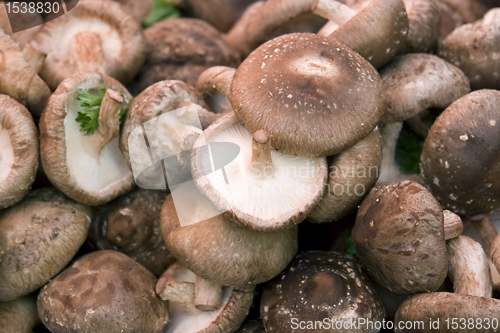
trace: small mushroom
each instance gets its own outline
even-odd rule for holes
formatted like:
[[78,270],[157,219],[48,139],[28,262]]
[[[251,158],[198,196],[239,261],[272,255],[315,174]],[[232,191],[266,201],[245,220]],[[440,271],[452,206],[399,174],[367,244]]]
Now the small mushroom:
[[[482,0],[478,1],[479,0],[439,0],[449,6],[453,10],[459,15],[464,23],[471,23],[476,21],[483,17],[483,15],[487,12],[488,8],[483,2]],[[487,0],[485,1],[491,1]]]
[[28,110],[15,100],[5,95],[0,95],[0,206],[0,210],[4,209],[13,205],[24,197],[28,192],[35,179],[37,170],[39,163],[38,151],[39,147],[38,136],[38,131]]
[[[341,332],[377,332],[375,328],[363,325],[359,325],[354,328],[346,324],[362,318],[368,321],[381,321],[384,317],[384,310],[375,291],[364,276],[360,266],[352,257],[334,252],[308,252],[298,256],[294,260],[283,273],[264,287],[260,307],[260,311],[266,332],[288,333],[293,332],[313,332],[322,333],[331,332],[340,328]],[[324,325],[318,326],[318,321]]]
[[156,276],[160,276],[170,264],[176,261],[167,249],[160,228],[161,207],[167,196],[166,192],[138,189],[113,201],[94,212],[89,234],[91,241],[96,244],[99,250],[114,250],[124,253],[148,269]]
[[15,206],[1,212],[0,223],[0,302],[7,302],[28,294],[44,285],[68,264],[86,239],[91,217],[91,212],[90,208],[72,201],[54,189],[41,189],[30,192],[25,198]]
[[439,36],[441,25],[441,21],[439,0],[403,0],[405,4],[407,15],[408,15],[409,27],[407,43],[407,53],[411,52],[415,53],[420,52],[425,53],[435,51],[438,45]]
[[[45,110],[40,120],[40,135],[41,157],[44,171],[52,184],[74,200],[90,205],[99,205],[108,202],[122,194],[129,192],[134,187],[134,178],[118,146],[118,138],[120,117],[119,113],[123,111],[124,104],[129,102],[132,97],[128,91],[117,81],[110,77],[94,73],[90,74],[81,73],[64,80],[51,97]],[[91,99],[93,104],[86,108],[82,101],[86,98]],[[104,96],[99,100],[93,100],[99,96],[105,90]],[[89,113],[84,119],[79,118]]]
[[393,184],[381,184],[374,188],[361,204],[356,217],[356,223],[352,231],[352,237],[357,253],[369,271],[380,285],[395,293],[404,294],[437,290],[446,278],[448,266],[442,209],[438,201],[421,185],[412,181],[404,181]]
[[448,240],[457,237],[461,235],[463,230],[463,224],[461,218],[456,214],[448,210],[443,210],[444,222],[444,227],[445,239]]
[[47,55],[40,75],[54,91],[63,80],[78,72],[99,72],[111,76],[124,84],[129,83],[135,76],[143,64],[145,53],[145,42],[140,25],[121,5],[113,1],[88,0],[79,2],[71,11],[60,17],[44,24],[33,40],[32,45]]
[[123,254],[115,251],[106,250],[93,252],[79,259],[52,280],[39,293],[37,303],[38,313],[43,323],[51,332],[58,333],[69,332],[106,333],[130,333],[143,332],[160,333],[169,320],[167,306],[155,293],[155,286],[157,281],[153,274],[130,258]]
[[453,9],[447,4],[441,1],[439,3],[441,15],[440,41],[444,40],[450,33],[460,26],[464,24],[462,17]]
[[[20,13],[17,15],[11,14],[12,18],[16,20],[12,25],[9,18],[7,9],[3,0],[0,4],[0,29],[4,31],[7,35],[11,36],[14,41],[19,45],[21,49],[32,40],[36,33],[40,30],[41,26],[44,22],[43,18],[38,12],[31,13],[28,11],[24,13]],[[18,31],[14,33],[12,27],[15,24]],[[15,11],[12,7],[12,13]]]
[[191,159],[191,171],[196,185],[215,207],[224,212],[224,216],[240,226],[262,232],[270,232],[286,229],[301,222],[321,199],[327,177],[327,166],[325,158],[312,158],[290,155],[271,150],[270,145],[270,135],[264,130],[257,131],[251,136],[232,112],[213,123],[195,143],[194,147],[200,147],[205,144],[212,145],[223,142],[235,143],[241,151],[238,158],[226,165],[221,172],[212,172],[210,149],[194,149]]
[[13,301],[4,303],[0,303],[0,332],[5,333],[30,333],[37,326],[41,323],[37,313],[36,302],[36,298],[32,296],[25,296]]

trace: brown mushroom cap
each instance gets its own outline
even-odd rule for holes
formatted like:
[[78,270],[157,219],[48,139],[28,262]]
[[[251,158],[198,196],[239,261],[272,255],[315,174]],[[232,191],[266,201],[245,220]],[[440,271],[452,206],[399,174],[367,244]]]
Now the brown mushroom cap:
[[149,13],[154,0],[117,0],[124,8],[129,11],[132,16],[139,22],[143,21]]
[[237,117],[251,134],[263,128],[271,135],[271,146],[284,153],[313,157],[334,155],[353,145],[372,131],[378,123],[386,108],[385,94],[382,82],[376,70],[364,59],[348,48],[328,38],[310,34],[289,34],[274,39],[264,44],[250,54],[237,70],[232,83],[230,100]]
[[128,91],[117,81],[108,76],[92,73],[80,73],[63,81],[52,95],[40,120],[40,136],[41,158],[44,171],[52,184],[74,200],[90,205],[97,205],[106,203],[122,194],[129,192],[134,186],[134,179],[118,146],[118,138],[112,138],[111,142],[104,147],[101,152],[97,153],[93,143],[95,134],[86,136],[80,129],[80,124],[75,120],[82,109],[81,102],[77,100],[77,92],[80,88],[86,91],[94,92],[101,88],[112,89],[125,97],[125,102],[129,101],[132,97]]
[[441,25],[440,4],[440,0],[403,0],[405,4],[407,14],[409,23],[409,28],[407,40],[407,52],[431,52],[435,50],[438,44]]
[[133,92],[137,94],[154,83],[165,80],[179,80],[193,86],[195,85],[199,75],[205,70],[210,67],[219,65],[235,67],[239,64],[239,56],[222,37],[221,33],[205,21],[194,19],[183,18],[163,21],[145,30],[144,34],[147,41],[146,52],[146,62],[139,75],[133,84]]
[[3,211],[0,216],[0,302],[13,300],[29,293],[41,287],[66,266],[86,239],[91,217],[91,212],[90,208],[72,201],[59,192],[53,189],[42,189],[30,192],[25,199],[15,206]]
[[[298,246],[298,228],[294,227],[286,230],[272,233],[259,233],[236,226],[222,216],[218,215],[202,222],[181,227],[172,196],[169,196],[163,205],[161,225],[163,235],[168,249],[180,262],[197,275],[205,279],[223,286],[237,286],[252,285],[264,282],[271,279],[284,269],[296,253]],[[194,192],[192,196],[191,206],[195,210],[202,210],[207,203],[201,194]]]
[[88,0],[80,2],[68,13],[52,21],[45,23],[35,37],[33,41],[37,48],[47,55],[45,62],[40,75],[54,91],[64,79],[71,76],[77,71],[93,72],[98,71],[111,76],[125,84],[132,80],[143,64],[145,53],[145,40],[142,33],[140,24],[119,4],[113,1]]
[[[474,22],[480,19],[487,12],[488,8],[484,3],[486,1],[480,0],[482,1],[474,0],[439,0],[449,6],[453,10],[459,14],[464,23],[469,23]],[[485,0],[489,2],[492,0]]]
[[36,298],[30,295],[31,296],[22,297],[16,300],[4,303],[0,303],[0,332],[5,333],[15,332],[16,333],[30,333],[40,322],[37,311],[36,304]]
[[444,207],[460,215],[470,216],[476,214],[487,213],[500,208],[500,185],[498,181],[500,160],[500,92],[493,90],[482,90],[473,92],[459,99],[444,111],[436,120],[430,130],[424,145],[421,157],[421,172],[426,184],[434,195]]
[[14,33],[12,29],[6,7],[5,2],[1,1],[0,4],[0,29],[10,36],[11,36],[14,41],[22,48],[28,43],[32,40],[36,33],[40,30],[41,26],[44,22],[43,18],[40,14],[35,12],[31,14],[29,11],[25,13],[20,13],[23,15],[15,15],[16,23],[15,21],[16,27],[22,28],[27,27],[31,27],[24,30],[18,31]]
[[440,49],[439,56],[460,68],[466,74],[470,81],[472,89],[476,90],[484,88],[500,89],[500,57],[498,57],[500,50],[500,43],[497,42],[500,37],[500,8],[497,8],[489,10],[482,19],[474,23],[463,25],[456,29],[444,40]]
[[93,252],[79,259],[55,278],[43,288],[38,296],[37,306],[39,315],[44,325],[54,333],[73,332],[82,331],[90,333],[128,333],[145,332],[160,333],[168,321],[168,311],[165,304],[155,293],[156,278],[146,269],[124,254],[114,251],[106,250]]
[[[299,331],[321,333],[332,332],[336,327],[336,322],[348,322],[363,318],[372,321],[381,321],[384,316],[384,311],[376,292],[364,276],[359,265],[352,257],[332,252],[309,252],[297,256],[284,272],[273,280],[263,291],[260,307],[260,311],[266,332],[286,333]],[[331,327],[300,330],[293,328],[293,319],[301,322],[330,320]],[[343,329],[342,332],[375,332],[367,327],[359,327],[359,330]]]
[[170,264],[176,261],[166,248],[165,242],[161,233],[160,222],[161,208],[167,196],[166,192],[138,189],[100,208],[94,213],[89,233],[89,237],[97,246],[99,250],[111,249],[124,253],[148,269],[156,276],[160,276]]
[[437,290],[446,278],[448,267],[448,260],[444,236],[443,213],[439,202],[420,184],[410,181],[404,181],[394,184],[381,184],[374,188],[361,204],[356,219],[356,223],[352,231],[352,238],[357,252],[363,262],[379,284],[393,292],[403,294]]
[[39,148],[38,135],[38,131],[30,114],[27,109],[13,99],[5,95],[0,95],[0,210],[12,206],[26,195],[35,179],[37,168],[39,164],[38,150]]

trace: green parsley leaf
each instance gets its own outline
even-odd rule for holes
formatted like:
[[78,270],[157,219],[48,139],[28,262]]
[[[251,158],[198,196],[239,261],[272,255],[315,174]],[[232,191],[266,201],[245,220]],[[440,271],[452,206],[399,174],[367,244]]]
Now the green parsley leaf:
[[345,253],[354,257],[357,257],[357,253],[351,236],[350,236],[345,239]]
[[154,0],[149,13],[143,21],[143,25],[147,28],[159,22],[169,19],[178,18],[180,17],[180,13],[176,7],[174,2],[168,2],[165,0]]
[[420,157],[422,152],[423,142],[411,131],[403,127],[398,139],[395,158],[400,168],[401,172],[409,174],[416,174],[420,173]]

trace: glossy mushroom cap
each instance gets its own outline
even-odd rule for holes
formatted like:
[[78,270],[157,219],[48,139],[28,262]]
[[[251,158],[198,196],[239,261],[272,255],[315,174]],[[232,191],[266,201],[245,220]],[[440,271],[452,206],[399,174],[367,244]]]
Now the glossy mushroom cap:
[[[223,286],[245,286],[258,284],[270,280],[282,271],[297,252],[298,244],[298,228],[294,227],[287,230],[270,233],[259,233],[236,226],[222,216],[218,215],[201,222],[181,227],[172,196],[169,196],[163,205],[161,228],[167,247],[177,260],[197,275],[205,279]],[[191,198],[191,210],[202,211],[209,204],[201,194],[194,192]]]
[[440,204],[424,187],[417,183],[410,181],[404,181],[394,184],[381,184],[374,188],[361,204],[356,219],[356,223],[352,231],[352,238],[358,255],[379,284],[393,292],[403,294],[437,290],[446,278],[448,267],[448,260],[444,235],[443,214]]
[[[128,91],[117,81],[110,77],[97,74],[80,73],[65,80],[52,95],[40,120],[40,135],[41,157],[44,171],[52,184],[74,200],[90,205],[98,205],[106,203],[119,196],[130,191],[134,186],[134,179],[118,146],[118,137],[112,135],[109,142],[103,148],[99,145],[101,138],[99,132],[101,128],[101,118],[99,118],[99,128],[90,136],[81,131],[80,123],[75,120],[83,109],[76,95],[79,89],[98,95],[97,89],[106,89],[115,90],[125,98],[123,102],[127,103],[132,97]],[[112,119],[103,119],[104,123],[110,125],[118,130],[117,116]],[[111,128],[108,134],[113,132]]]
[[500,92],[493,90],[482,90],[473,92],[459,99],[444,111],[437,119],[431,128],[424,145],[421,157],[421,172],[427,186],[433,194],[445,208],[461,215],[469,216],[482,213],[487,213],[500,208],[500,184],[498,180],[500,173],[499,165],[500,161]]
[[40,73],[41,76],[53,90],[64,80],[78,71],[89,72],[100,72],[108,75],[125,84],[133,79],[143,64],[145,53],[145,42],[140,25],[121,5],[113,1],[88,0],[80,2],[68,13],[54,20],[45,23],[34,39],[34,46],[47,55],[44,65]]
[[0,95],[0,210],[12,206],[26,195],[35,179],[39,161],[38,152],[39,148],[38,131],[31,115],[25,107],[13,99],[5,95]]
[[88,237],[97,245],[98,250],[105,250],[110,249],[124,253],[145,267],[156,276],[160,276],[171,263],[175,262],[174,258],[167,249],[160,228],[160,222],[161,208],[167,196],[166,192],[138,189],[113,201],[97,210],[93,215],[92,222]]
[[0,302],[10,301],[28,294],[44,285],[68,264],[86,239],[91,217],[91,212],[90,208],[72,201],[59,192],[53,189],[42,189],[30,192],[25,199],[15,206],[1,212],[0,219]]
[[[348,322],[363,318],[373,321],[381,321],[384,317],[384,311],[376,292],[364,276],[359,265],[352,257],[332,252],[309,252],[297,256],[284,272],[264,288],[260,306],[260,311],[266,332],[288,333],[296,330],[293,325],[295,318],[298,322],[319,321],[325,321],[334,326],[313,329],[309,328],[307,332],[323,333],[330,332],[335,328],[336,322]],[[345,329],[344,332],[375,332],[376,330],[365,327],[359,327],[359,330]]]
[[118,252],[108,250],[93,252],[79,259],[55,278],[41,290],[38,296],[37,306],[39,315],[44,325],[54,333],[82,331],[90,333],[130,333],[143,332],[160,333],[169,320],[168,311],[165,304],[155,293],[156,278],[146,269],[127,256]]
[[365,60],[350,49],[328,38],[310,34],[289,34],[274,39],[264,44],[249,55],[236,71],[231,87],[230,101],[237,117],[251,134],[264,128],[271,136],[271,146],[283,153],[313,157],[334,155],[353,145],[372,131],[380,120],[386,108],[385,94],[382,82],[376,70]]
[[36,297],[30,296],[22,297],[16,300],[4,303],[0,303],[0,332],[5,333],[13,332],[18,333],[30,333],[36,326],[40,324],[40,320],[38,316],[36,305]]

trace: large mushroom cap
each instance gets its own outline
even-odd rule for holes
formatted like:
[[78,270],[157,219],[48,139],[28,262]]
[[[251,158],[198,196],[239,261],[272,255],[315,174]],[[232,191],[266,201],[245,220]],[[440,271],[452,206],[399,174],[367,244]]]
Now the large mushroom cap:
[[41,287],[66,266],[86,239],[91,217],[91,212],[90,208],[72,201],[54,189],[43,189],[33,191],[22,201],[15,206],[0,213],[0,302],[13,300],[29,293]]
[[469,94],[459,99],[449,107],[440,115],[431,128],[424,145],[421,157],[421,171],[427,186],[444,207],[462,215],[471,215],[490,212],[500,208],[500,183],[498,179],[500,175],[500,92],[493,90],[481,90]]
[[[301,332],[327,333],[338,329],[338,324],[342,323],[341,332],[375,332],[376,330],[367,326],[353,328],[345,324],[362,318],[372,321],[381,321],[384,316],[384,311],[376,292],[364,276],[359,265],[352,257],[332,252],[310,252],[297,256],[285,271],[273,280],[264,290],[261,301],[260,310],[263,322],[267,332],[280,333]],[[330,323],[331,327],[312,327],[303,325],[316,322]],[[302,327],[296,325],[302,323]]]
[[328,38],[310,34],[292,34],[279,37],[264,44],[250,54],[237,70],[232,83],[230,100],[237,117],[251,134],[263,128],[270,134],[272,147],[284,153],[305,156],[327,156],[336,154],[353,145],[372,131],[380,120],[386,108],[385,94],[382,82],[376,70],[362,57],[348,48]]
[[38,150],[39,146],[38,137],[38,131],[30,114],[27,109],[13,99],[5,95],[0,95],[0,210],[13,205],[20,200],[26,195],[35,179],[37,168],[39,164]]
[[40,324],[40,319],[39,319],[36,307],[36,297],[31,295],[23,297],[16,300],[4,303],[0,303],[0,333],[9,333],[13,332],[18,333],[30,333],[36,326]]
[[97,131],[91,135],[86,135],[80,128],[80,123],[76,121],[78,113],[82,111],[81,101],[77,100],[77,91],[81,89],[97,96],[100,88],[115,90],[124,97],[125,102],[129,101],[132,97],[128,91],[117,81],[107,76],[91,73],[87,74],[81,73],[65,80],[52,95],[46,108],[40,120],[40,135],[41,157],[44,170],[52,184],[74,200],[91,205],[103,204],[122,194],[129,192],[134,186],[134,178],[119,148],[119,137],[111,137],[111,141],[99,150],[96,140]]
[[153,274],[130,258],[116,251],[107,250],[93,252],[81,258],[61,273],[42,289],[38,297],[37,305],[39,315],[44,325],[54,333],[78,332],[97,333],[135,333],[139,332],[160,333],[168,321],[168,312],[165,304],[155,293],[156,279]]
[[60,82],[72,75],[77,71],[99,71],[109,75],[126,84],[137,74],[144,60],[144,54],[145,43],[140,24],[115,1],[87,0],[80,2],[68,13],[52,21],[45,23],[35,37],[34,42],[37,48],[47,55],[45,62],[40,75],[54,91]]
[[361,204],[356,219],[356,223],[352,231],[352,238],[357,252],[370,272],[376,279],[379,284],[393,292],[403,294],[437,290],[446,278],[448,267],[448,260],[444,235],[443,214],[440,204],[424,187],[417,183],[410,181],[404,181],[394,184],[381,184],[374,188]]

